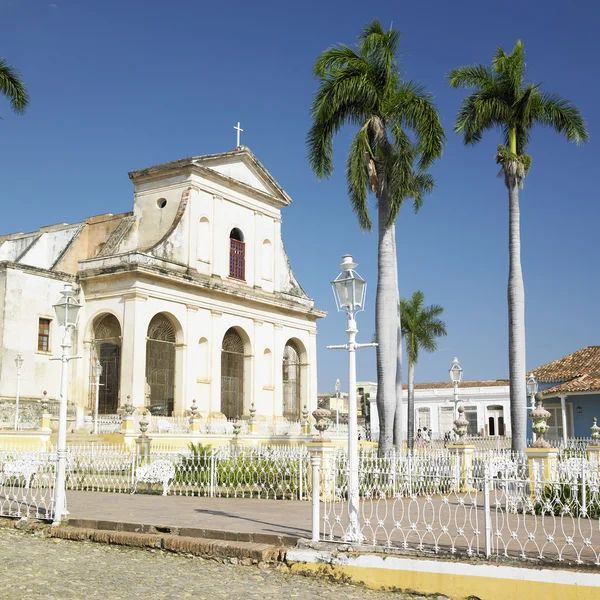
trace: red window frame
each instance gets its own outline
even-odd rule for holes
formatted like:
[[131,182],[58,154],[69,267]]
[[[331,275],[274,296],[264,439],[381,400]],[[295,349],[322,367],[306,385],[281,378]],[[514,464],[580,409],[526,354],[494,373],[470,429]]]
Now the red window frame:
[[230,239],[229,277],[244,281],[245,281],[245,243],[232,238]]

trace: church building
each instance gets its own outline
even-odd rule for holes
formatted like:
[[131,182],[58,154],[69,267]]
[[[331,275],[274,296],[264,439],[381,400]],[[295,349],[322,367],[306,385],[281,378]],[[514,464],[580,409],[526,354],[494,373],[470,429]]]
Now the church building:
[[52,225],[29,234],[17,233],[0,237],[0,400],[14,400],[16,393],[16,355],[24,357],[20,380],[21,400],[40,399],[45,389],[50,399],[59,398],[60,362],[49,360],[61,355],[61,333],[53,309],[66,282],[73,285],[82,308],[74,335],[72,353],[82,358],[71,361],[69,401],[86,410],[93,410],[96,383],[91,369],[98,360],[103,367],[99,390],[99,414],[113,414],[128,401],[159,415],[183,415],[195,399],[202,416],[221,414],[228,418],[244,417],[253,405],[258,415],[300,420],[303,405],[315,410],[317,401],[316,320],[326,314],[316,308],[293,275],[281,237],[281,211],[292,201],[250,150],[242,145],[233,151],[184,159],[128,173],[134,187],[133,212],[98,215],[80,223]]

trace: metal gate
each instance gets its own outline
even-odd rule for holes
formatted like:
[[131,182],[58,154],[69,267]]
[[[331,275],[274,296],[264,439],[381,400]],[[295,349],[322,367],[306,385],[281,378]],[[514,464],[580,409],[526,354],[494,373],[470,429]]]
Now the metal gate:
[[102,343],[97,350],[99,360],[102,366],[102,374],[100,378],[99,399],[99,414],[115,414],[118,408],[119,402],[120,368],[120,348],[118,345],[109,343]]
[[152,414],[170,416],[174,409],[175,344],[176,339],[174,327],[165,315],[159,314],[152,319],[148,328],[148,337],[146,351],[146,401]]
[[244,345],[240,335],[233,329],[228,330],[223,339],[221,361],[221,411],[227,418],[232,419],[243,416],[244,406]]
[[100,380],[98,409],[100,414],[114,414],[118,411],[120,391],[120,368],[121,330],[119,322],[114,315],[106,314],[97,319],[94,326],[94,339],[91,347],[90,358],[91,363],[90,374],[90,392],[89,405],[94,411],[95,403],[96,383],[93,373],[93,365],[99,360],[102,367],[102,373]]
[[283,358],[283,416],[290,421],[300,420],[300,395],[301,391],[300,386],[301,381],[300,374],[300,362],[299,353],[296,347],[293,343],[289,343],[285,346]]

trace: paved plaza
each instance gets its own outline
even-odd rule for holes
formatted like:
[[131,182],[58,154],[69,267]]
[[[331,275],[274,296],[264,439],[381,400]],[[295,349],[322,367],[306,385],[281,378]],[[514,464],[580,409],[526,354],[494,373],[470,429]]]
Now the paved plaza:
[[[181,528],[181,535],[189,535],[183,528],[203,530],[202,537],[220,537],[213,532],[223,532],[287,537],[283,540],[259,540],[271,543],[293,546],[298,538],[311,538],[311,503],[307,501],[291,501],[235,498],[221,498],[69,491],[67,496],[70,519],[78,519]],[[452,495],[446,505],[441,497],[405,499],[396,506],[392,500],[380,505],[376,502],[363,504],[362,513],[370,517],[372,530],[364,529],[363,533],[371,540],[374,534],[382,547],[389,540],[392,546],[401,548],[405,545],[414,551],[421,546],[425,552],[433,552],[436,545],[442,553],[453,553],[453,549],[466,555],[469,549],[476,554],[483,553],[484,512],[482,493]],[[491,515],[493,553],[502,556],[505,550],[510,557],[518,558],[523,554],[535,560],[542,552],[547,559],[575,562],[579,559],[586,563],[595,564],[600,540],[596,521],[587,518],[582,522],[569,517],[538,516],[506,513],[503,506],[499,509],[492,508]],[[335,514],[328,515],[335,539],[340,540],[347,524],[347,504],[335,504]],[[476,500],[477,508],[461,505],[461,498],[470,503]],[[426,526],[426,521],[433,525],[430,531]],[[399,521],[401,530],[393,529]]]
[[189,496],[162,496],[158,495],[71,491],[66,494],[71,519],[83,519],[129,523],[247,533],[256,533],[297,538],[309,538],[311,534],[311,502],[229,498],[213,498]]
[[52,600],[123,600],[161,600],[191,598],[198,600],[268,600],[277,598],[311,600],[326,598],[332,600],[409,599],[411,595],[379,592],[308,577],[238,565],[226,565],[196,557],[190,558],[161,551],[152,551],[93,543],[41,538],[12,530],[0,529],[0,599],[37,600],[41,598]]

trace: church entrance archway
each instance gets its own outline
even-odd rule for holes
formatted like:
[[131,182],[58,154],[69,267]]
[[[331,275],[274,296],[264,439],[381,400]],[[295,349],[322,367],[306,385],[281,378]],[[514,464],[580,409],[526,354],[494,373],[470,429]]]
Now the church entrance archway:
[[223,339],[221,358],[221,412],[229,419],[233,419],[242,416],[244,411],[244,343],[239,333],[234,328],[230,328],[226,333]]
[[296,345],[290,341],[285,345],[283,357],[282,375],[283,381],[283,416],[290,421],[300,420],[301,386],[301,369],[300,352]]
[[176,330],[170,319],[165,315],[161,313],[152,318],[148,327],[146,355],[146,405],[153,415],[171,416],[174,409],[175,373],[175,356]]
[[[102,367],[98,398],[98,414],[116,414],[119,405],[120,389],[121,354],[121,328],[119,322],[113,314],[105,314],[97,318],[94,322],[92,348],[90,353],[91,367],[99,360]],[[96,380],[91,374],[90,396],[90,406],[95,407]],[[92,367],[89,373],[93,373]]]

